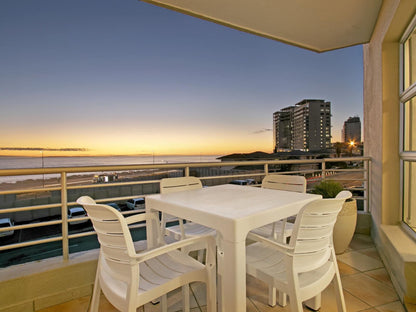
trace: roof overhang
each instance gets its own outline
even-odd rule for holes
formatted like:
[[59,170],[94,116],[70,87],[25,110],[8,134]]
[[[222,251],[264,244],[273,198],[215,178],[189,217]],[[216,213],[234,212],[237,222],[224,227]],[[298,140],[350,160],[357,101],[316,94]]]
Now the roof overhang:
[[369,42],[375,25],[382,2],[382,0],[141,0],[143,1],[237,29],[318,52],[322,52]]

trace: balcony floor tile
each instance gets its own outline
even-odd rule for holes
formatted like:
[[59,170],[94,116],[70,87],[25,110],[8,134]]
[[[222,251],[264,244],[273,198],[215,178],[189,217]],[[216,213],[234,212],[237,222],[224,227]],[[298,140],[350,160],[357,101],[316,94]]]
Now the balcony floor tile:
[[[370,236],[360,234],[355,236],[350,246],[344,254],[337,256],[343,287],[346,304],[348,312],[401,312],[405,311],[393,287],[389,276],[383,266]],[[277,306],[273,307],[267,306],[267,285],[247,275],[247,312],[290,312],[290,306],[283,307]],[[68,311],[86,312],[89,305],[90,297],[88,296],[42,310],[39,312],[64,312]],[[205,286],[201,283],[193,283],[191,287],[191,312],[206,312]],[[336,302],[333,292],[333,287],[329,286],[322,294],[322,306],[319,312],[331,312],[336,311]],[[168,296],[169,312],[181,312],[181,291],[177,290]],[[102,294],[100,302],[100,312],[113,312],[117,311]],[[159,311],[159,304],[155,305],[150,303],[136,310],[140,312],[146,312]],[[304,308],[305,312],[310,310]]]
[[343,254],[337,256],[338,261],[339,261],[343,262],[356,269],[362,272],[370,270],[378,269],[383,267],[383,265],[381,261],[368,256],[364,254],[359,251],[350,251]]

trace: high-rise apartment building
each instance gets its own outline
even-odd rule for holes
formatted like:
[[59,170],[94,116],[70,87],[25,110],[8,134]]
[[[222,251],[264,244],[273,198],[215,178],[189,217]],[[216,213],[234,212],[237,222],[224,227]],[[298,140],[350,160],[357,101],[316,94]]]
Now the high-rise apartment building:
[[274,121],[273,125],[274,133],[274,146],[277,147],[280,151],[287,150],[293,150],[293,119],[294,107],[290,106],[274,113],[273,116]]
[[274,119],[274,135],[275,151],[284,150],[292,150],[315,151],[329,149],[331,146],[331,103],[323,100],[310,99],[306,99],[294,105],[273,113]]
[[349,117],[347,121],[345,121],[343,127],[342,132],[342,136],[343,142],[352,142],[350,141],[357,142],[361,142],[361,122],[359,116],[354,116],[356,117]]

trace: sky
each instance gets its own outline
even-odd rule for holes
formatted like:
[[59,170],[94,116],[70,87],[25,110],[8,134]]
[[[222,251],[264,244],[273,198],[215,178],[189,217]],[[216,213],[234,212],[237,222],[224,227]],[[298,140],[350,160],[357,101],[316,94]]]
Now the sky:
[[332,141],[339,141],[343,123],[349,117],[363,114],[363,72],[362,45],[321,54],[246,33],[135,0],[1,0],[0,8],[0,155],[40,154],[36,149],[45,149],[45,155],[109,155],[154,154],[218,155],[258,151],[273,152],[273,112],[307,99],[323,99],[332,103]]

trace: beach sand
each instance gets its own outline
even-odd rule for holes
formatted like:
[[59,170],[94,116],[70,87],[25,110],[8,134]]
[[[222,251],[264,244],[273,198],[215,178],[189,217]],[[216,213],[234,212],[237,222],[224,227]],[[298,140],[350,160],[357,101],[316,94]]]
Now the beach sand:
[[[23,190],[36,189],[60,187],[61,183],[61,179],[56,177],[51,178],[46,176],[44,180],[41,175],[39,179],[30,179],[19,181],[12,183],[0,183],[0,192],[3,191]],[[117,172],[118,180],[113,182],[126,182],[138,180],[149,179],[159,179],[165,176],[174,172],[178,172],[178,170],[152,170],[146,170],[122,172]],[[98,184],[94,182],[94,174],[85,174],[81,175],[71,175],[67,177],[67,186],[77,185],[81,185]]]

